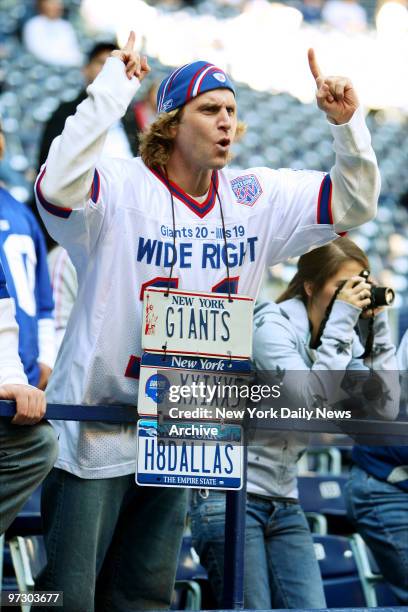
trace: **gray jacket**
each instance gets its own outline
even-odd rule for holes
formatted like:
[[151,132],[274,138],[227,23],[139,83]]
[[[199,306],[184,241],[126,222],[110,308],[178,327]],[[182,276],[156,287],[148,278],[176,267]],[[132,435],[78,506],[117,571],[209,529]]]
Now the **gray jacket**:
[[[300,299],[294,298],[278,304],[270,303],[256,304],[254,319],[253,358],[261,383],[276,384],[276,373],[284,377],[285,391],[293,406],[311,408],[316,406],[316,397],[330,398],[330,406],[350,397],[344,382],[346,371],[348,376],[365,377],[370,367],[381,377],[386,390],[381,399],[363,400],[364,412],[376,418],[392,419],[397,416],[399,407],[398,376],[395,348],[391,340],[386,312],[382,312],[375,317],[373,355],[363,361],[361,357],[365,350],[355,329],[361,310],[346,302],[336,299],[324,330],[319,347],[315,350],[310,348],[310,326],[305,305]],[[248,492],[271,497],[297,497],[296,478],[296,462],[304,451],[308,440],[307,434],[274,432],[264,432],[261,446],[250,446],[248,452]]]

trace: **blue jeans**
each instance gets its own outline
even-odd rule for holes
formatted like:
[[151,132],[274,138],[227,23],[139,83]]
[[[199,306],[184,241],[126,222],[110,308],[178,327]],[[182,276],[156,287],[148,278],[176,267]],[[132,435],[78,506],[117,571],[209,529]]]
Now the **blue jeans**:
[[[282,501],[274,501],[248,494],[246,516],[245,561],[244,596],[245,607],[254,609],[289,608],[324,608],[326,605],[319,567],[315,554],[311,535],[306,518],[299,504]],[[192,503],[192,523],[193,543],[200,557],[202,564],[206,567],[218,606],[222,604],[225,510],[225,494],[211,491],[206,500],[195,492]]]
[[396,486],[377,479],[355,465],[351,472],[345,491],[348,513],[356,528],[370,548],[383,575],[402,604],[408,605],[408,493]]
[[52,468],[57,457],[58,447],[56,436],[50,424],[46,422],[31,426],[21,426],[11,424],[11,419],[0,417],[0,535],[7,529],[26,501]]
[[37,590],[63,590],[64,612],[130,612],[137,610],[165,609],[169,607],[173,590],[180,546],[184,529],[186,508],[186,491],[182,489],[138,487],[133,475],[97,480],[82,479],[60,469],[54,469],[44,483],[43,488],[42,506],[48,562],[36,585]]

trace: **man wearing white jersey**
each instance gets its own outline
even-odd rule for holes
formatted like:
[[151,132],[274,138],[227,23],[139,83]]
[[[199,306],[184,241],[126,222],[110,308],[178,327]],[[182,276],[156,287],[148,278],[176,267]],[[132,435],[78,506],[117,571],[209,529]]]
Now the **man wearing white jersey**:
[[[77,403],[136,403],[138,368],[141,352],[142,297],[148,285],[210,292],[237,293],[256,296],[265,267],[335,239],[339,234],[374,217],[379,189],[379,177],[375,157],[355,92],[348,79],[321,76],[313,51],[309,52],[310,69],[316,81],[318,106],[328,115],[337,160],[330,173],[252,168],[238,173],[225,168],[238,126],[234,85],[223,71],[205,62],[194,62],[176,70],[162,82],[158,94],[158,117],[142,142],[141,157],[131,160],[105,159],[100,155],[108,128],[124,114],[149,66],[133,51],[134,33],[121,51],[114,51],[96,80],[88,88],[88,98],[79,105],[75,116],[68,118],[62,135],[54,140],[35,187],[39,209],[50,234],[67,249],[78,274],[78,295],[48,390],[50,400]],[[56,466],[45,484],[45,530],[49,562],[38,585],[45,590],[64,590],[64,609],[73,611],[158,609],[169,606],[183,524],[184,490],[140,488],[135,485],[135,427],[63,422],[57,424],[61,450]]]

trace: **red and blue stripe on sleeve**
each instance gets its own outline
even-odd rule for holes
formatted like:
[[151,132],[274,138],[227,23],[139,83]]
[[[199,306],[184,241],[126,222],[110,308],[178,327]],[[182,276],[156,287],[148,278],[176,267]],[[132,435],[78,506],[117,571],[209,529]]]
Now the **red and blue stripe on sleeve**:
[[333,224],[332,207],[332,182],[330,176],[330,174],[326,174],[321,184],[319,193],[317,211],[317,224]]
[[[44,196],[42,192],[41,185],[43,179],[47,168],[45,166],[38,179],[35,187],[37,196],[40,203],[46,211],[55,216],[66,219],[70,217],[72,210],[71,208],[57,206],[49,202]],[[100,192],[100,176],[97,170],[95,169],[91,190],[91,200],[96,204],[98,200]]]

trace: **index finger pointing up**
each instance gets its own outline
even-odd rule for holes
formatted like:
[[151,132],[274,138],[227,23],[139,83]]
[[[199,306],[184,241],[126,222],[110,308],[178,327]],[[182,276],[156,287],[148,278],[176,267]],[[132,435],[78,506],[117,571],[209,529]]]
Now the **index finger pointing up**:
[[124,47],[123,48],[124,51],[128,51],[133,52],[136,38],[135,34],[136,33],[132,30],[129,35],[128,39]]
[[308,57],[309,67],[312,74],[315,80],[322,77],[322,73],[317,62],[314,50],[311,47],[308,51]]

